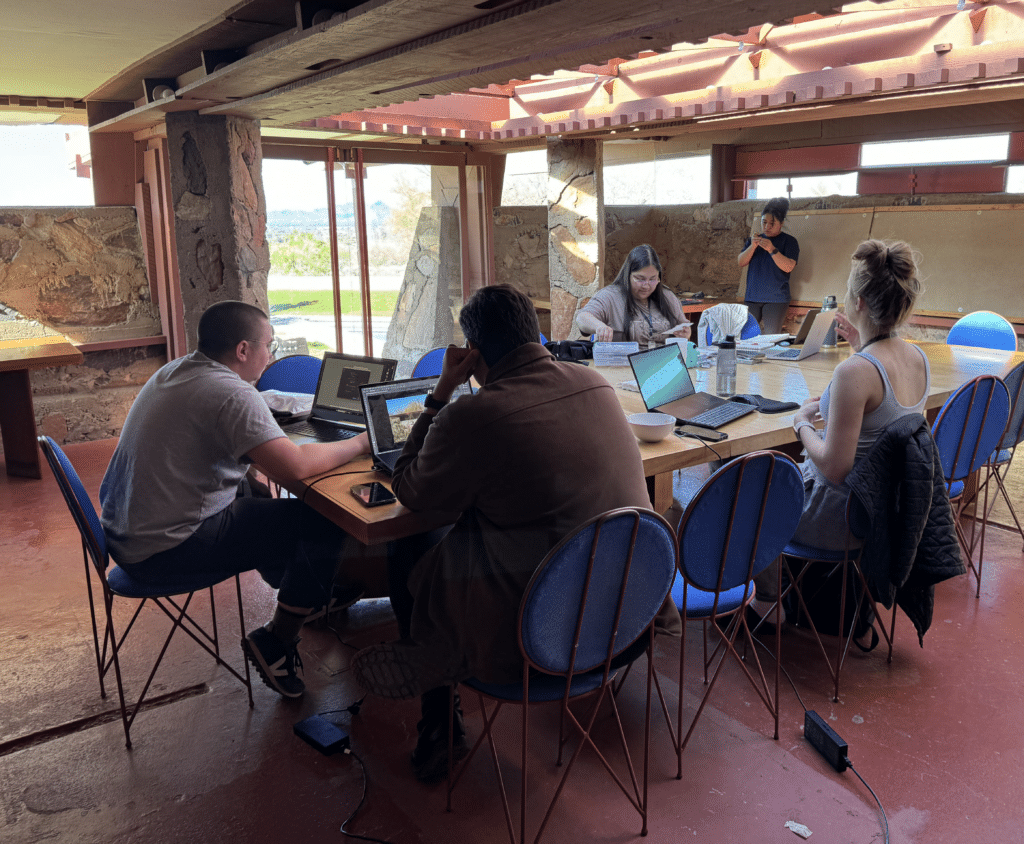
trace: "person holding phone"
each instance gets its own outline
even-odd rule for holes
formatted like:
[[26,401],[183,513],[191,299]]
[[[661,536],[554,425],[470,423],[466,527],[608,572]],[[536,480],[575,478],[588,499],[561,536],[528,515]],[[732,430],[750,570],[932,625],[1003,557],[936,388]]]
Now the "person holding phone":
[[[562,537],[589,519],[617,507],[651,507],[641,457],[612,385],[593,369],[557,360],[538,342],[539,328],[533,303],[509,284],[478,289],[463,308],[458,319],[468,346],[448,346],[440,376],[412,430],[391,479],[398,501],[412,510],[440,510],[461,514],[450,529],[392,544],[389,554],[389,589],[401,639],[361,650],[352,661],[353,674],[367,692],[390,698],[421,697],[421,718],[412,762],[418,779],[431,780],[447,774],[449,730],[458,759],[467,753],[460,709],[449,722],[449,685],[470,676],[496,683],[520,681],[524,664],[517,642],[517,614],[524,591],[537,566]],[[678,633],[682,625],[673,603],[667,601],[660,629]],[[455,388],[473,376],[481,386],[477,392],[449,403]]]
[[576,316],[576,323],[583,335],[593,334],[596,341],[637,341],[641,350],[663,343],[671,328],[673,336],[689,338],[691,329],[678,298],[662,284],[662,266],[657,254],[651,245],[643,244],[632,249],[612,284],[598,291]]
[[762,334],[777,334],[782,332],[791,299],[789,284],[790,276],[797,264],[800,248],[796,238],[781,230],[790,205],[787,198],[773,198],[766,203],[760,217],[761,232],[747,239],[737,260],[740,267],[748,267],[745,300],[749,312],[758,320]]

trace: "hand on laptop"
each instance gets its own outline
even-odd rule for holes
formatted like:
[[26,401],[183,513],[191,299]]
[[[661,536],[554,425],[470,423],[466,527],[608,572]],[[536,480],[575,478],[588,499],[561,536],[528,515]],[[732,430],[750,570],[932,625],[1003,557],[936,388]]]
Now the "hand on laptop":
[[861,343],[858,331],[843,313],[837,313],[835,318],[836,332],[841,338],[849,342],[854,351],[859,351],[861,347]]

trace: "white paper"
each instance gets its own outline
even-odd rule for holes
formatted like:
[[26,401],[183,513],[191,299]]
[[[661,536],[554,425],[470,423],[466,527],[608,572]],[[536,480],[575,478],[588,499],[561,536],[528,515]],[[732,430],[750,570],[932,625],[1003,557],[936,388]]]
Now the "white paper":
[[802,838],[806,839],[810,837],[812,833],[808,827],[798,822],[790,820],[785,823],[785,826]]

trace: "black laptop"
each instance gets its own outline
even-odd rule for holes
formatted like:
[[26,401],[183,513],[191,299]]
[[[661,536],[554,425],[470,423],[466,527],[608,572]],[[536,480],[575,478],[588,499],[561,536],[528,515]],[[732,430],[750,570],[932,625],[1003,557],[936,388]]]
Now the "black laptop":
[[716,428],[732,420],[753,412],[756,408],[750,405],[733,402],[708,393],[696,392],[686,367],[681,345],[673,342],[665,345],[629,355],[629,361],[634,373],[640,393],[648,410],[672,415],[682,422]]
[[281,426],[287,436],[298,444],[313,442],[332,442],[352,437],[366,429],[360,396],[361,385],[387,381],[393,378],[397,367],[395,360],[328,352],[324,356],[309,419]]

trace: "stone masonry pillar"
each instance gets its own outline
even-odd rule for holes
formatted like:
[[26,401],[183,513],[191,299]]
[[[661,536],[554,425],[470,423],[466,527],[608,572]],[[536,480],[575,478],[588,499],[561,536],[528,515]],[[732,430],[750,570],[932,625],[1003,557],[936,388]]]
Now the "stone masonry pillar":
[[603,201],[602,146],[598,141],[549,138],[547,149],[548,171],[548,256],[551,311],[551,339],[567,339],[580,336],[573,319],[575,314],[601,286],[601,269],[604,259],[605,230]]
[[190,350],[196,347],[198,319],[209,304],[233,298],[268,310],[267,280],[270,262],[266,231],[266,204],[262,181],[262,152],[258,121],[233,117],[203,116],[190,111],[167,114],[168,147],[178,262],[187,345]]

